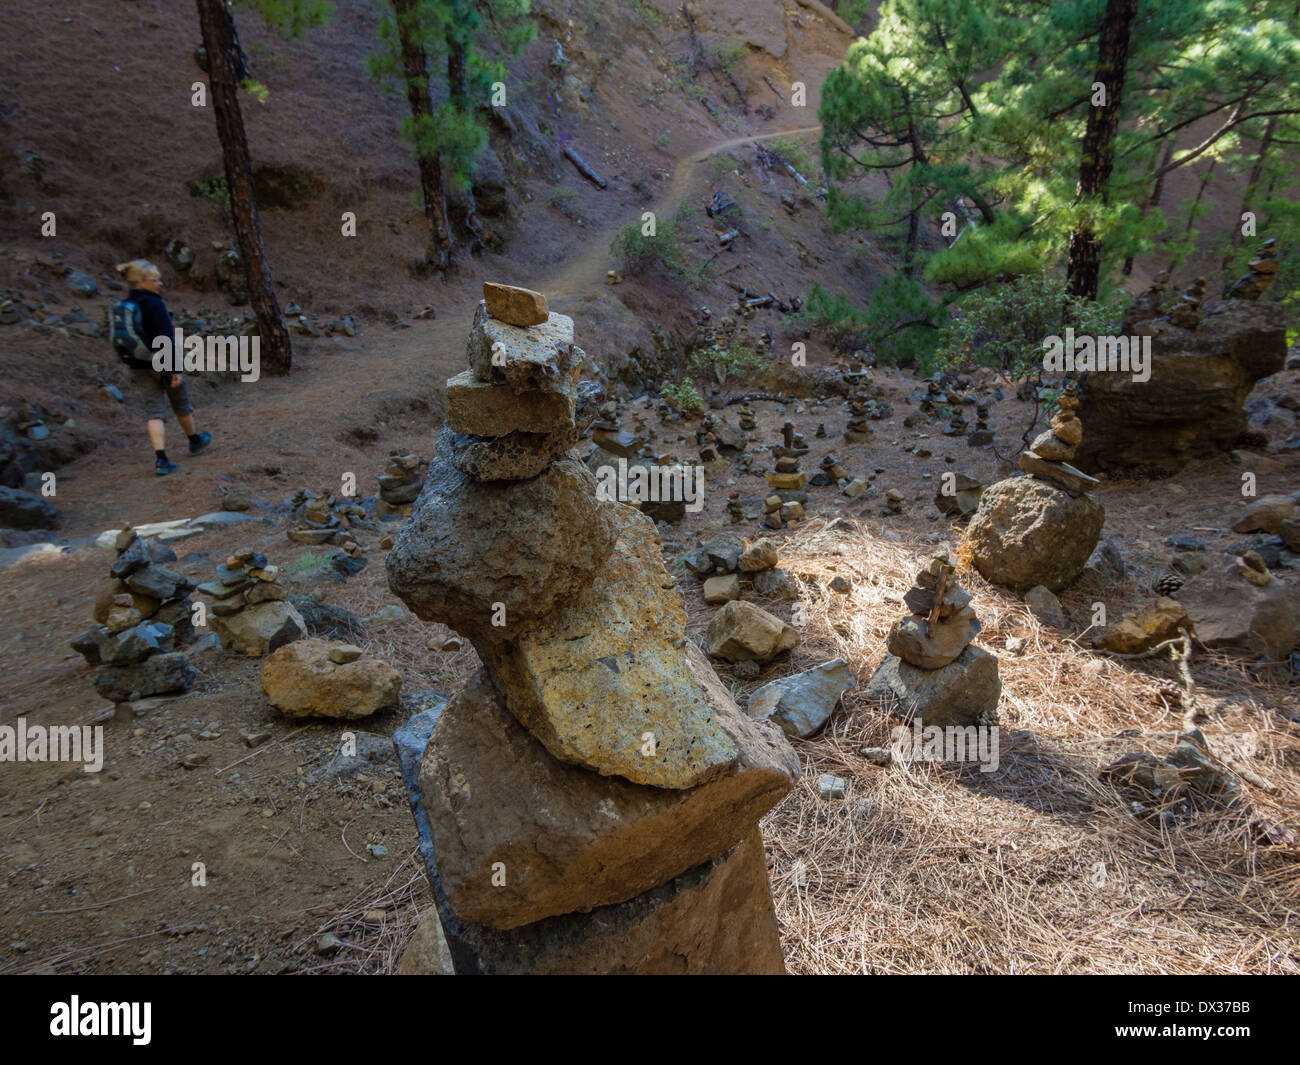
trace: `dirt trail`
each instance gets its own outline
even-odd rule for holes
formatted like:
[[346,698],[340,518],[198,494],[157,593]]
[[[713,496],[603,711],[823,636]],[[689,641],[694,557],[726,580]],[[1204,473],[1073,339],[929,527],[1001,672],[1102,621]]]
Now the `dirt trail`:
[[[613,228],[591,235],[586,247],[555,276],[543,282],[541,288],[552,302],[577,299],[603,284],[605,272],[609,267],[609,242],[615,232]],[[707,158],[743,145],[821,132],[820,124],[798,128],[737,137],[712,144],[676,161],[667,187],[653,203],[645,208],[659,215],[672,208],[685,194],[699,164]]]

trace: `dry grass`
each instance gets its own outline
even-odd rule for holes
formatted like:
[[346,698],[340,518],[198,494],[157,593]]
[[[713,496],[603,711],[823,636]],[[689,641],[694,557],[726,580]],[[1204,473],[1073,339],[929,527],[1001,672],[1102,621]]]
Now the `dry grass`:
[[[851,693],[822,736],[797,745],[804,769],[802,782],[763,823],[772,883],[789,969],[797,973],[1300,972],[1300,933],[1295,912],[1300,875],[1296,849],[1259,845],[1259,823],[1295,824],[1300,810],[1300,729],[1272,708],[1295,704],[1294,688],[1258,681],[1229,660],[1198,653],[1190,664],[1201,706],[1209,710],[1201,728],[1218,759],[1253,776],[1239,808],[1196,812],[1184,818],[1137,818],[1125,798],[1098,780],[1097,769],[1129,750],[1167,754],[1183,714],[1164,694],[1178,679],[1167,659],[1115,661],[1038,622],[1019,601],[966,572],[961,578],[984,625],[978,641],[1001,657],[1000,768],[986,776],[975,766],[919,762],[878,768],[859,753],[867,746],[887,746],[894,721],[859,692]],[[933,550],[898,541],[890,531],[841,520],[831,527],[811,523],[783,545],[782,563],[803,581],[807,621],[791,669],[843,656],[863,687],[884,653],[883,638],[916,571]],[[1064,604],[1084,629],[1093,597],[1119,603],[1128,590],[1081,584]],[[844,801],[821,801],[813,782],[825,772],[850,781]],[[825,589],[834,574],[850,576],[855,586],[844,596]],[[1028,640],[1019,656],[1003,650],[1011,634]]]

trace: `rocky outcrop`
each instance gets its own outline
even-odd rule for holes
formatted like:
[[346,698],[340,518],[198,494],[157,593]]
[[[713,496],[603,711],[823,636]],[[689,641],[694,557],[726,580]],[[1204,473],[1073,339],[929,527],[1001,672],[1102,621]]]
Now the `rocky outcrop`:
[[[685,609],[663,562],[653,521],[632,507],[599,497],[594,476],[565,449],[581,432],[583,391],[576,383],[581,359],[568,318],[547,313],[541,294],[493,292],[474,320],[468,347],[469,369],[449,382],[448,421],[413,514],[388,556],[389,585],[420,617],[449,625],[472,641],[485,667],[444,706],[427,714],[428,742],[414,743],[416,721],[399,733],[398,743],[440,921],[458,972],[737,972],[782,970],[757,822],[791,788],[798,764],[779,729],[742,715],[705,657],[687,643]],[[545,461],[524,460],[516,445],[538,439]]]
[[1136,382],[1128,372],[1093,372],[1082,375],[1080,416],[1090,429],[1076,455],[1077,465],[1088,471],[1126,470],[1174,471],[1191,460],[1227,452],[1248,429],[1243,403],[1257,381],[1283,369],[1287,350],[1284,312],[1280,304],[1230,299],[1207,303],[1200,311],[1199,324],[1193,329],[1181,328],[1165,317],[1132,324],[1137,333],[1151,336],[1152,354],[1150,380]]

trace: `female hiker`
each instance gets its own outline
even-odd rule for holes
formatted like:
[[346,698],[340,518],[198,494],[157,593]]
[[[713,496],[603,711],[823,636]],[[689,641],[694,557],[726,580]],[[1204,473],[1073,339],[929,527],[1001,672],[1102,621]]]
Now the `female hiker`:
[[[192,414],[193,410],[183,373],[160,372],[136,362],[130,370],[133,390],[146,413],[148,434],[155,453],[155,473],[166,476],[179,468],[165,453],[165,426],[167,406],[171,406],[188,438],[190,455],[199,455],[212,440],[208,432],[197,432]],[[160,293],[163,285],[159,268],[147,260],[138,259],[115,266],[131,288],[126,299],[139,307],[140,339],[153,351],[155,337],[166,337],[170,343],[174,335],[172,322]]]

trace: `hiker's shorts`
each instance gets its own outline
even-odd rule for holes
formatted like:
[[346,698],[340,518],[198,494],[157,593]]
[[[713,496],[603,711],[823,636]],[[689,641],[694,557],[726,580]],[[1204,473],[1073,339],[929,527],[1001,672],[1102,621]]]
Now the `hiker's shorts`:
[[177,388],[164,387],[164,377],[151,369],[134,369],[130,370],[132,378],[132,390],[137,406],[142,409],[147,420],[166,420],[168,404],[177,416],[189,415],[193,411],[184,374]]

